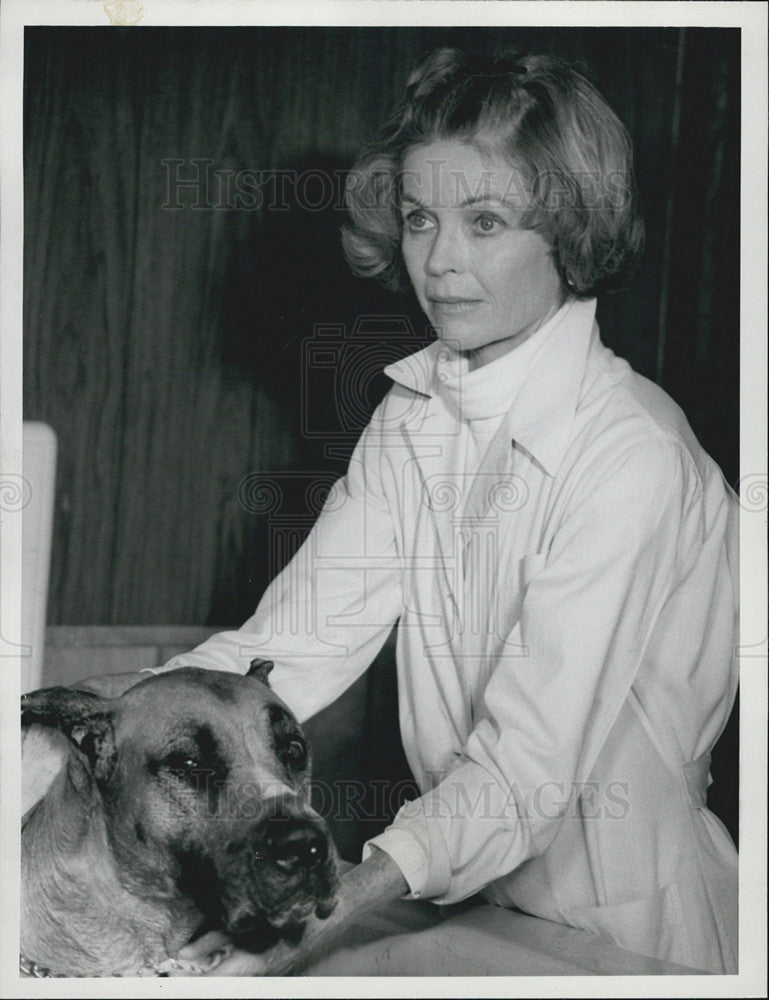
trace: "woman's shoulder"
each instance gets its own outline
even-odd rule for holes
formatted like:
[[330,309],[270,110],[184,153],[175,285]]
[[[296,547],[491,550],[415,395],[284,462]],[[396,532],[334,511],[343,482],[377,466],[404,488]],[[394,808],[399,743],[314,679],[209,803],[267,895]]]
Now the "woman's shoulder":
[[656,441],[662,448],[666,441],[675,450],[681,449],[696,462],[704,452],[684,412],[671,395],[650,379],[635,371],[627,361],[618,357],[601,343],[591,354],[578,410],[583,422],[592,421],[596,435],[602,433],[627,438],[629,444],[644,440]]
[[601,345],[590,359],[573,429],[570,468],[563,471],[573,475],[588,471],[603,478],[613,469],[636,470],[650,484],[677,479],[685,489],[697,492],[710,483],[721,483],[721,471],[700,444],[683,410],[665,390],[633,369],[629,364]]

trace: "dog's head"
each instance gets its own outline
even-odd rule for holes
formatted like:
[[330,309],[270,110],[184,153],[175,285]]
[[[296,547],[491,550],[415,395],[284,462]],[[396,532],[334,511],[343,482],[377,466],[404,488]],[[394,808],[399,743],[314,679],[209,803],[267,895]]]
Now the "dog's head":
[[73,741],[74,792],[103,811],[105,831],[122,880],[142,899],[160,899],[173,908],[177,897],[192,901],[203,916],[255,950],[269,946],[280,936],[298,937],[309,914],[326,917],[334,907],[337,880],[335,851],[320,817],[309,807],[310,754],[307,742],[291,712],[266,684],[270,663],[255,661],[249,676],[187,668],[147,678],[113,701],[86,692],[56,687],[32,693],[22,698],[22,723],[55,726]]

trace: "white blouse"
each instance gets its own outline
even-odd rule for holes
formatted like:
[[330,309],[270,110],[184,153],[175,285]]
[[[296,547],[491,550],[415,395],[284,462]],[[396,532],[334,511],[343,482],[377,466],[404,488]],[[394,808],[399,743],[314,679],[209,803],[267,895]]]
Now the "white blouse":
[[[245,672],[255,655],[276,661],[270,683],[302,721],[331,703],[367,668],[398,620],[397,657],[400,723],[404,749],[423,795],[401,809],[393,824],[374,840],[401,868],[414,896],[450,904],[482,889],[489,900],[549,919],[609,935],[620,947],[718,973],[736,970],[736,853],[725,829],[705,806],[709,753],[727,720],[736,690],[736,499],[671,398],[600,344],[593,302],[572,301],[523,345],[477,372],[459,372],[437,343],[386,370],[396,383],[376,412],[304,546],[268,589],[254,615],[237,631],[222,633],[163,669],[189,664]],[[486,392],[493,411],[506,394],[505,377],[511,382],[501,414],[465,414]],[[472,419],[490,422],[473,437]]]

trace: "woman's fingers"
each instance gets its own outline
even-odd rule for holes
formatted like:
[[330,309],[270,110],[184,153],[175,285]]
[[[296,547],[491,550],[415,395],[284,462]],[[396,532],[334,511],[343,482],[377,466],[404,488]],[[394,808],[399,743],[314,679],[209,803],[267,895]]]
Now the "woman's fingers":
[[181,960],[198,962],[213,957],[215,953],[224,953],[229,954],[234,948],[229,938],[222,931],[214,930],[202,935],[194,941],[187,944],[179,951],[178,956]]
[[206,971],[205,976],[262,976],[270,974],[278,974],[270,969],[269,953],[263,954],[256,954],[243,951],[234,948],[222,961]]
[[262,953],[252,953],[231,947],[220,962],[206,970],[205,974],[215,976],[279,976],[290,975],[304,956],[304,950],[301,946],[294,946],[282,941]]
[[[183,947],[178,954],[176,964],[187,968],[187,974],[200,974],[216,976],[244,976],[283,975],[290,971],[298,954],[296,949],[281,943],[262,953],[251,953],[236,948],[230,939],[221,931],[215,930],[206,933],[199,938]],[[182,970],[171,974],[186,974]]]

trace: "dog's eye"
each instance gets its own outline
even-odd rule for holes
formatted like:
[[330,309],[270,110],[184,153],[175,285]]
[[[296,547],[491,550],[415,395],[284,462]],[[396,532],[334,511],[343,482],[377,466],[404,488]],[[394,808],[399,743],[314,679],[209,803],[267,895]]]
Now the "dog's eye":
[[207,726],[190,725],[187,733],[176,737],[170,747],[163,747],[156,756],[150,757],[147,762],[148,771],[154,777],[166,782],[173,780],[177,786],[185,786],[215,797],[228,778],[229,767],[211,730]]
[[277,753],[279,758],[284,765],[295,772],[301,772],[306,768],[308,761],[308,752],[305,742],[297,735],[287,735],[277,741]]
[[300,740],[295,738],[290,740],[285,749],[286,756],[293,767],[297,769],[301,769],[305,766],[307,759],[307,750],[305,744]]
[[187,753],[182,752],[178,752],[169,755],[164,762],[165,769],[182,774],[189,774],[190,772],[204,770],[205,766],[199,759]]
[[278,757],[285,766],[295,772],[302,772],[308,767],[309,755],[307,745],[302,735],[298,730],[295,719],[280,705],[274,704],[269,707],[269,716],[275,736],[275,746]]

